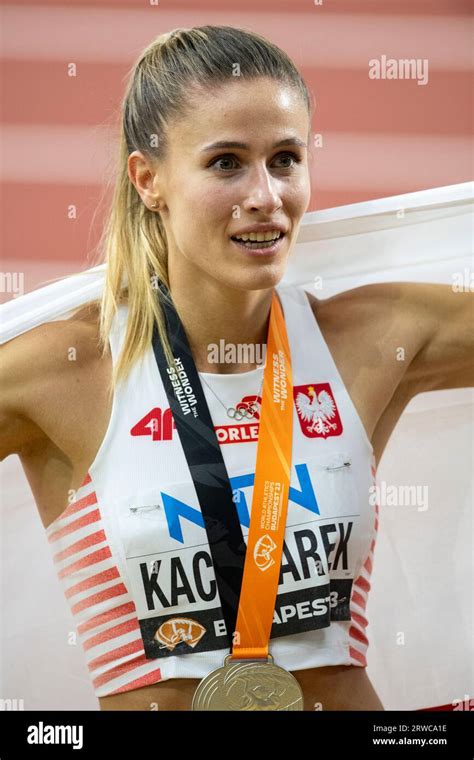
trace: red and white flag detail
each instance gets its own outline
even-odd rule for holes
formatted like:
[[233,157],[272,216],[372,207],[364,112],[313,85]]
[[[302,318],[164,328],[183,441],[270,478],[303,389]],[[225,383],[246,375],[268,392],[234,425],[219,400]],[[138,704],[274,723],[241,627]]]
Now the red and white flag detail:
[[308,437],[322,437],[337,436],[342,434],[343,428],[342,423],[329,382],[317,384],[294,386],[293,391],[298,417],[303,434]]

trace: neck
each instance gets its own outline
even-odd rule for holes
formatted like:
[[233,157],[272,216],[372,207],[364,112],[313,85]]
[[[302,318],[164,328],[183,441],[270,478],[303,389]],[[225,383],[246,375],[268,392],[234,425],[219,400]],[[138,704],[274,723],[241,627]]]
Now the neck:
[[[173,278],[169,272],[171,296],[186,333],[198,371],[221,374],[230,374],[248,371],[259,367],[266,348],[273,289],[246,291],[227,287],[216,281],[207,279],[198,283],[192,278]],[[244,356],[244,361],[222,361],[222,347],[227,350],[231,347],[237,357]],[[217,358],[211,354],[213,346],[221,347]]]

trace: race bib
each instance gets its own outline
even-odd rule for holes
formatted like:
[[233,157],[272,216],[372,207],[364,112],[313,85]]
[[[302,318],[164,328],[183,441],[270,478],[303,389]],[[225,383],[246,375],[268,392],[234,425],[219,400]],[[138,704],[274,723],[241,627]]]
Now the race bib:
[[[204,521],[191,477],[188,481],[168,484],[133,499],[126,499],[115,505],[121,551],[127,569],[128,589],[135,603],[146,655],[149,659],[229,648],[229,644],[219,598]],[[349,604],[354,577],[359,568],[367,537],[360,528],[359,504],[364,503],[357,491],[350,455],[341,451],[321,457],[313,457],[292,465],[286,529],[278,590],[270,639],[327,627],[335,620],[350,620]],[[253,493],[254,472],[246,470],[229,474],[235,507],[247,542]],[[259,547],[257,560],[263,568],[272,561],[272,543],[263,541]]]

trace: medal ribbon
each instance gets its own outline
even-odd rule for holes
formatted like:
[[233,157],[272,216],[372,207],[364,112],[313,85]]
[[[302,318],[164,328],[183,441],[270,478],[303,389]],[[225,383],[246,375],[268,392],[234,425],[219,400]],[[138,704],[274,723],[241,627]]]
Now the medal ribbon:
[[267,657],[268,647],[279,580],[288,504],[292,451],[293,393],[291,357],[285,322],[279,302],[274,292],[273,296],[267,344],[267,353],[260,419],[251,518],[247,543],[246,557],[239,604],[235,639],[231,659],[241,659]]
[[168,338],[178,371],[168,365],[155,323],[152,341],[155,356],[200,505],[208,540],[223,614],[233,658],[266,658],[278,586],[288,503],[292,449],[293,395],[291,358],[284,317],[277,295],[273,292],[267,341],[267,358],[265,367],[250,526],[246,548],[229,478],[201,383],[185,332],[166,286],[158,282],[164,297],[161,301],[166,318]]

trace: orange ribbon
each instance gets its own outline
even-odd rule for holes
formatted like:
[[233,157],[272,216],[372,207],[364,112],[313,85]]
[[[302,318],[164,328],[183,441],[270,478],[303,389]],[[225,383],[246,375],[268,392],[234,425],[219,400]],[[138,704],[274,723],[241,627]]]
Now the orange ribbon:
[[268,657],[268,647],[278,587],[287,514],[292,454],[293,406],[293,385],[290,348],[282,309],[274,290],[270,316],[256,462],[255,478],[246,555],[231,659],[264,658]]

